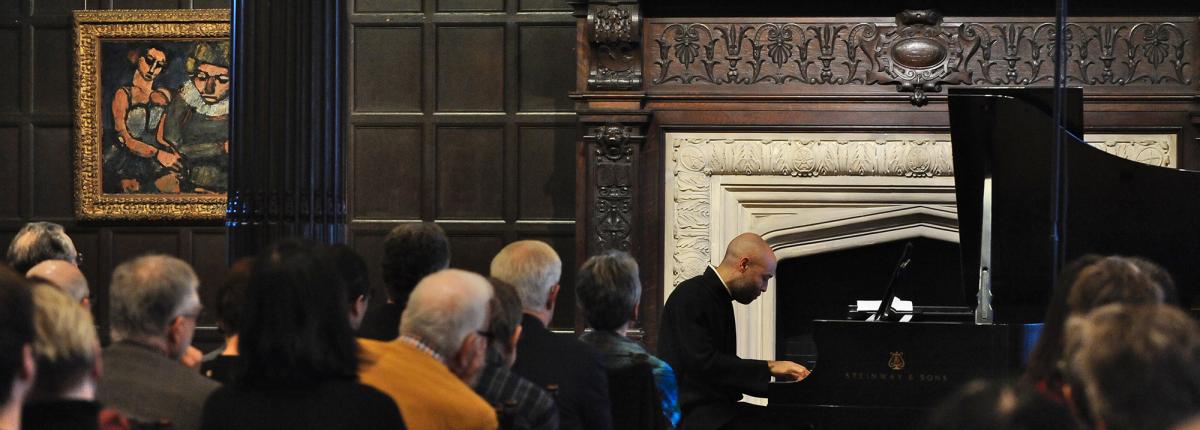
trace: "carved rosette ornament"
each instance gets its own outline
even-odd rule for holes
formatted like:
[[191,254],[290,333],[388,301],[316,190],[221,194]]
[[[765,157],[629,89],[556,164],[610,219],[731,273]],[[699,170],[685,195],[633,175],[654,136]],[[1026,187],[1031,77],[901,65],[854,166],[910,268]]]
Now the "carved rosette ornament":
[[634,167],[635,141],[643,138],[637,135],[637,128],[615,124],[606,124],[601,126],[591,127],[585,137],[591,144],[592,181],[594,185],[592,201],[592,230],[589,250],[591,254],[610,249],[629,250],[631,233],[633,224],[632,213],[634,193],[633,186],[635,179]]
[[640,42],[642,21],[637,2],[623,1],[592,3],[588,5],[588,36],[592,52],[589,65],[588,90],[637,90],[641,88],[642,80]]

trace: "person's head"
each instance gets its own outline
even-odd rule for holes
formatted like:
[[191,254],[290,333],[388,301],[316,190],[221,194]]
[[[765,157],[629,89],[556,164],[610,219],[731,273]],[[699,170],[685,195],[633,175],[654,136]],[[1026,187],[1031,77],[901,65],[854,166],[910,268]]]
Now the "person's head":
[[1132,259],[1119,256],[1107,256],[1082,269],[1070,289],[1067,299],[1068,307],[1073,314],[1083,314],[1101,306],[1112,303],[1137,304],[1153,304],[1162,303],[1164,297],[1162,289],[1155,280]]
[[187,69],[191,76],[192,83],[199,92],[205,103],[214,104],[224,100],[229,94],[231,80],[230,71],[230,42],[202,42],[195,45],[187,61]]
[[43,261],[53,259],[64,260],[70,262],[78,262],[78,254],[72,240],[66,234],[62,226],[58,224],[47,222],[32,222],[23,226],[14,237],[7,251],[7,260],[14,270],[20,273],[25,273],[35,265]]
[[211,297],[214,312],[218,326],[227,338],[236,335],[240,332],[241,322],[241,309],[244,303],[247,288],[254,259],[250,257],[243,257],[235,262],[230,268],[223,283],[219,285]]
[[578,304],[590,326],[596,330],[605,331],[616,331],[623,328],[636,317],[641,295],[641,288],[637,263],[627,252],[610,250],[590,258],[583,264],[578,273],[575,286]]
[[348,313],[343,282],[330,262],[313,245],[295,240],[284,240],[268,247],[255,257],[242,310],[238,347],[244,363],[243,373],[236,379],[252,386],[305,386],[332,379],[357,379],[357,345],[347,317]]
[[99,355],[100,345],[90,313],[81,308],[76,301],[55,288],[45,285],[33,286],[34,322],[36,333],[34,348],[38,372],[31,398],[45,400],[72,398],[92,401],[96,382],[100,376]]
[[1195,417],[1200,408],[1200,326],[1185,313],[1171,306],[1161,305],[1130,305],[1112,304],[1095,310],[1085,316],[1075,316],[1069,320],[1066,334],[1065,369],[1069,398],[1082,407],[1079,413],[1087,416],[1097,425],[1109,430],[1154,428],[1166,429]]
[[403,309],[412,290],[425,276],[448,267],[450,256],[449,240],[441,227],[433,223],[412,223],[398,225],[385,236],[381,268],[382,277],[391,301]]
[[166,52],[162,47],[154,45],[144,47],[132,53],[130,60],[134,63],[137,76],[144,81],[153,82],[162,72],[168,66]]
[[1173,277],[1165,268],[1150,260],[1140,257],[1128,257],[1128,259],[1142,271],[1148,275],[1150,279],[1156,283],[1162,290],[1164,303],[1175,305],[1179,305],[1178,291]]
[[90,290],[86,279],[83,274],[74,263],[63,260],[46,260],[37,264],[26,272],[26,277],[30,279],[40,279],[59,289],[85,308],[90,310]]
[[486,279],[475,273],[453,269],[447,269],[428,276],[419,283],[410,296],[407,306],[401,316],[400,334],[420,340],[445,360],[445,364],[461,379],[469,385],[473,384],[483,363],[487,346],[487,339],[481,332],[486,329],[488,306],[492,293],[491,288]]
[[514,286],[519,294],[525,312],[538,316],[545,324],[552,317],[559,288],[562,266],[561,260],[553,248],[544,242],[533,240],[523,240],[508,244],[492,259],[490,266],[490,275]]
[[1025,386],[985,380],[973,380],[964,385],[949,397],[943,400],[931,411],[923,428],[931,430],[953,430],[966,429],[989,430],[1068,430],[1080,428],[1067,409]]
[[33,305],[30,289],[26,280],[5,265],[0,265],[0,415],[15,410],[19,412],[21,405],[34,382],[36,365],[33,350],[35,331],[33,325]]
[[521,323],[523,308],[517,291],[512,285],[492,277],[487,278],[493,289],[493,296],[489,303],[489,319],[488,330],[491,334],[490,344],[501,356],[505,361],[505,365],[510,367],[516,358],[516,347],[522,330]]
[[346,294],[349,320],[353,329],[357,330],[360,326],[366,312],[370,299],[368,266],[365,260],[349,246],[342,244],[338,244],[327,247],[326,251],[346,289]]
[[742,304],[748,304],[754,301],[759,295],[767,290],[769,280],[774,276],[778,260],[770,246],[759,235],[752,233],[742,233],[734,238],[727,246],[725,254],[718,268],[730,291],[732,298]]
[[146,255],[122,263],[114,269],[110,286],[110,307],[113,336],[115,340],[130,340],[159,347],[169,357],[177,360],[190,346],[197,319],[202,308],[197,291],[199,282],[196,274],[186,262],[174,257],[163,255]]

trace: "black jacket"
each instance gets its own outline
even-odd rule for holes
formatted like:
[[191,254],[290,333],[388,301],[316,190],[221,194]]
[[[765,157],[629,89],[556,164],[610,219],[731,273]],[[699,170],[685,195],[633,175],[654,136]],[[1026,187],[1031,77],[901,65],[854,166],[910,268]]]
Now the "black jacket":
[[552,390],[559,408],[561,430],[612,430],[612,424],[607,375],[599,352],[573,336],[552,333],[535,317],[525,314],[522,321],[522,335],[517,346],[517,358],[511,370],[544,388],[556,384],[558,390]]
[[766,395],[770,374],[767,362],[739,358],[736,354],[736,331],[731,297],[714,270],[710,267],[704,274],[682,282],[672,293],[665,304],[660,322],[658,354],[675,369],[679,387],[682,417],[680,428],[686,430],[719,429],[737,415],[737,403],[744,394],[761,397]]

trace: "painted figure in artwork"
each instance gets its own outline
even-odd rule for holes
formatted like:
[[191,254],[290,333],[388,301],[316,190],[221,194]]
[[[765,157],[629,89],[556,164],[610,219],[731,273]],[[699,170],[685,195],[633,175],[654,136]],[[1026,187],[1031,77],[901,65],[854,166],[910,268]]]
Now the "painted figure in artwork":
[[175,152],[157,142],[156,134],[161,125],[164,112],[172,97],[170,92],[164,88],[155,87],[155,81],[166,68],[169,60],[165,48],[151,45],[128,51],[127,58],[133,67],[130,84],[117,87],[111,100],[112,128],[111,138],[103,153],[106,192],[142,193],[158,191],[157,183],[170,182],[174,175],[169,169],[177,163],[179,157]]
[[225,42],[196,42],[186,60],[186,69],[190,77],[184,82],[168,105],[157,135],[160,144],[169,148],[179,155],[179,161],[171,167],[176,170],[175,183],[168,184],[168,189],[159,188],[164,192],[224,193],[227,185],[229,142],[228,128],[229,100],[231,80],[230,71],[230,43]]

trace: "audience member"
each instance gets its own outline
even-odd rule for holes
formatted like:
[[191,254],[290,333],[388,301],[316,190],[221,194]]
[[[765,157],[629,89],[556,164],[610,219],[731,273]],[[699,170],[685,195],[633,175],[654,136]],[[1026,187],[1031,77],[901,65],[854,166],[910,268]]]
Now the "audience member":
[[386,395],[357,381],[358,349],[349,323],[344,286],[332,264],[313,246],[296,241],[284,241],[267,248],[255,258],[246,289],[239,335],[240,373],[232,384],[216,389],[203,408],[203,429],[224,430],[278,428],[283,429],[390,429],[405,428],[398,409]]
[[496,412],[468,386],[475,382],[484,360],[487,334],[481,331],[487,322],[487,306],[492,294],[486,280],[477,274],[449,268],[424,278],[411,293],[402,316],[398,339],[388,342],[359,339],[363,350],[360,372],[363,382],[389,394],[398,406],[410,428],[428,430],[483,430],[496,429],[498,425]]
[[510,371],[511,366],[517,355],[517,344],[521,334],[522,305],[515,288],[509,284],[494,278],[488,278],[494,292],[489,304],[490,320],[489,324],[490,338],[486,361],[478,382],[474,390],[500,412],[502,430],[555,430],[560,427],[557,407],[552,396],[546,391],[532,382]]
[[203,357],[201,365],[201,374],[222,383],[231,383],[236,376],[237,367],[240,362],[238,346],[241,323],[241,310],[244,300],[254,257],[244,257],[235,262],[227,273],[225,282],[218,287],[211,297],[217,324],[225,338],[224,344]]
[[387,302],[371,307],[367,312],[357,335],[364,338],[383,341],[389,341],[397,338],[401,315],[406,305],[410,293],[425,276],[448,267],[450,258],[449,242],[442,228],[433,223],[413,223],[396,226],[384,239],[384,253],[381,264],[383,281],[387,291]]
[[33,349],[35,333],[33,325],[33,305],[30,290],[25,280],[5,265],[0,265],[0,428],[13,430],[22,428],[21,415],[22,405],[34,383],[36,366]]
[[19,273],[25,273],[35,265],[43,261],[52,259],[63,260],[77,264],[79,256],[72,240],[66,234],[62,226],[58,224],[49,222],[31,222],[23,226],[15,235],[7,251],[7,262]]
[[191,267],[180,259],[164,255],[146,255],[120,264],[114,270],[110,284],[110,320],[115,342],[103,351],[102,357],[105,367],[97,388],[97,400],[127,416],[146,422],[170,421],[175,430],[191,430],[199,427],[201,408],[207,396],[220,385],[202,376],[179,361],[190,345],[201,306],[197,292],[198,279]]
[[74,429],[125,428],[129,423],[112,410],[102,411],[95,399],[96,386],[101,370],[99,358],[100,345],[90,313],[79,306],[75,299],[48,285],[36,285],[32,291],[34,310],[33,318],[36,334],[34,348],[37,367],[37,378],[22,412],[24,429]]
[[1058,282],[1048,304],[1042,330],[1031,356],[1023,378],[1025,382],[1033,385],[1040,393],[1058,402],[1063,402],[1062,393],[1063,379],[1059,364],[1063,357],[1066,320],[1073,315],[1082,315],[1097,307],[1111,303],[1161,303],[1163,295],[1153,278],[1128,258],[1116,256],[1106,257],[1094,255],[1085,255],[1065,266],[1061,271]]
[[1074,316],[1068,321],[1065,352],[1066,395],[1081,417],[1087,417],[1095,427],[1110,430],[1143,429],[1168,429],[1195,419],[1200,413],[1200,326],[1185,313],[1171,306],[1112,304],[1095,310],[1085,316]]
[[348,302],[348,311],[349,319],[352,329],[358,330],[363,322],[371,297],[369,285],[369,274],[367,265],[364,259],[350,247],[344,244],[338,244],[327,247],[325,250],[332,262],[346,289],[346,295]]
[[490,268],[491,276],[513,285],[517,290],[523,306],[522,333],[517,346],[519,353],[512,367],[514,372],[544,387],[557,386],[556,401],[559,407],[561,429],[607,430],[612,428],[607,376],[599,352],[571,335],[551,333],[547,328],[553,316],[557,297],[560,290],[561,260],[554,250],[544,242],[525,240],[509,244],[493,258]]
[[89,285],[81,270],[74,263],[63,260],[45,260],[33,266],[26,274],[26,278],[36,280],[41,280],[57,288],[86,309],[90,311],[91,307]]
[[[577,300],[585,318],[594,331],[581,335],[582,340],[603,353],[605,365],[609,370],[627,369],[643,363],[652,370],[658,401],[664,419],[672,429],[678,424],[680,413],[678,405],[678,391],[674,372],[670,365],[649,353],[637,342],[624,335],[637,316],[641,295],[641,288],[637,263],[628,253],[613,250],[592,257],[586,261],[580,269],[575,284]],[[618,411],[614,411],[614,421],[618,421]]]
[[919,428],[931,430],[1071,430],[1081,428],[1066,406],[1046,398],[1029,387],[982,380],[976,380],[968,383],[933,409],[925,425]]

